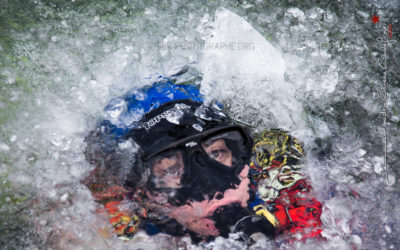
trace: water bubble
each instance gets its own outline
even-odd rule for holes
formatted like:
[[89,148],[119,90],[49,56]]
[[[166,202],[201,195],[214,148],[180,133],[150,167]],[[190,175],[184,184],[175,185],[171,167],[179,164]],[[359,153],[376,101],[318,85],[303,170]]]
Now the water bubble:
[[66,202],[69,196],[67,193],[65,194],[64,194],[60,197],[60,201],[62,202]]
[[357,245],[357,246],[361,247],[362,243],[362,238],[361,240],[360,236],[356,235],[352,235],[351,237],[351,241]]
[[7,144],[3,143],[0,143],[0,151],[9,151],[10,149],[10,148]]
[[37,161],[37,159],[38,159],[36,154],[32,153],[31,153],[29,154],[28,154],[27,158],[27,162],[32,164],[33,163]]
[[393,174],[389,174],[388,177],[389,185],[394,185],[396,181],[396,176]]
[[11,143],[12,142],[15,142],[17,138],[17,136],[16,135],[12,135],[10,138]]
[[328,10],[325,12],[324,19],[326,22],[334,22],[336,19],[336,15],[330,11]]
[[372,160],[374,164],[374,172],[378,174],[382,174],[381,173],[383,170],[384,159],[385,158],[381,157],[374,156],[372,159]]
[[292,16],[296,18],[300,21],[303,22],[305,19],[305,15],[303,11],[297,8],[289,8],[287,11],[288,16]]
[[95,87],[97,85],[97,81],[95,80],[91,80],[90,79],[89,84],[91,87]]
[[51,198],[55,198],[57,195],[57,191],[54,189],[53,189],[48,192],[48,196]]
[[110,101],[110,103],[105,109],[106,118],[107,118],[111,121],[116,121],[123,111],[126,105],[125,100],[121,98],[117,98]]
[[306,14],[307,18],[312,19],[317,19],[321,18],[322,15],[324,11],[321,9],[317,7],[315,7],[311,9],[306,11]]
[[362,11],[357,11],[357,14],[361,16],[362,18],[367,19],[369,18],[370,14],[366,12]]
[[52,137],[51,137],[50,141],[54,146],[59,147],[62,145],[64,138],[64,136],[60,135],[56,134],[58,133],[53,133]]
[[9,84],[11,84],[15,83],[15,78],[9,77],[11,78],[7,78],[6,82]]
[[392,230],[390,226],[386,225],[385,224],[384,228],[387,233],[390,234],[392,233]]
[[358,151],[357,149],[357,156],[360,157],[364,156],[366,153],[367,152],[363,149],[359,149]]
[[133,140],[129,139],[129,140],[119,143],[118,145],[120,149],[127,150],[131,153],[133,154],[137,152],[139,149],[139,145],[136,144]]

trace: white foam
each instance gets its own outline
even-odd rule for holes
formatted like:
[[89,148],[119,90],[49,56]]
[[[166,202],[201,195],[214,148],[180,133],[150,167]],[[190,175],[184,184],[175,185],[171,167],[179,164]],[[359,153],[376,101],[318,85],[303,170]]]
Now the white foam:
[[9,151],[10,149],[10,148],[7,144],[3,143],[0,143],[0,151]]
[[301,111],[301,104],[297,102],[295,98],[294,87],[284,81],[284,75],[286,67],[280,51],[272,46],[266,39],[245,20],[236,14],[224,8],[219,8],[216,13],[211,33],[205,41],[205,47],[200,66],[203,75],[202,90],[207,97],[220,100],[227,99],[236,100],[232,112],[243,119],[251,119],[249,115],[251,111],[258,113],[261,108],[265,113],[272,112],[273,118],[266,116],[256,118],[262,120],[270,126],[273,124],[280,127],[293,130],[299,127],[302,121],[300,117]]
[[[283,74],[285,70],[285,64],[283,59],[279,52],[258,32],[247,22],[243,18],[224,8],[219,8],[216,13],[212,34],[206,41],[206,48],[210,48],[204,54],[202,62],[202,71],[204,75],[204,83],[210,83],[220,79],[231,79],[232,77],[253,75],[252,81],[268,80],[268,82],[279,83],[283,81]],[[222,45],[217,48],[211,45]],[[250,47],[245,47],[246,43]]]

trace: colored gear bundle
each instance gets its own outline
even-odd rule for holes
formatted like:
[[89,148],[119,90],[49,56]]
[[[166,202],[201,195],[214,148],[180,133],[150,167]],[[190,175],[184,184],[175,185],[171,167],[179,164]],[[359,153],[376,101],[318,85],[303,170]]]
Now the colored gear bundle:
[[265,210],[271,211],[276,220],[276,224],[281,231],[288,232],[292,234],[299,233],[302,239],[313,237],[319,237],[321,232],[321,223],[320,218],[322,210],[321,204],[311,195],[311,185],[300,171],[302,167],[301,157],[305,155],[298,140],[281,130],[275,129],[273,130],[266,130],[259,134],[254,135],[255,144],[253,148],[253,156],[250,165],[251,170],[249,174],[251,182],[251,187],[256,193],[256,197],[250,206],[258,215],[266,217],[267,213],[269,221],[275,221]]

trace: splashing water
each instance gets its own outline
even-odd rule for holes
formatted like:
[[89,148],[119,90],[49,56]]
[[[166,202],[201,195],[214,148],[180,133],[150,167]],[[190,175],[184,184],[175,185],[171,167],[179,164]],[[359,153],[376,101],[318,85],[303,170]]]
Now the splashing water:
[[[286,129],[305,144],[308,166],[306,171],[324,208],[322,216],[325,241],[289,244],[260,238],[252,248],[272,249],[278,245],[282,248],[349,249],[395,249],[399,248],[400,198],[398,177],[400,137],[397,133],[400,125],[399,106],[399,61],[394,59],[399,53],[399,3],[395,1],[362,1],[355,3],[320,1],[318,5],[306,2],[280,1],[159,1],[155,3],[147,1],[38,1],[5,1],[0,12],[0,220],[1,230],[0,243],[5,249],[22,248],[105,249],[172,248],[243,249],[244,245],[232,237],[228,239],[219,238],[209,245],[193,246],[187,238],[178,242],[169,236],[159,235],[151,237],[139,232],[132,241],[122,242],[111,235],[107,216],[97,211],[102,207],[95,203],[89,191],[79,182],[92,168],[83,155],[85,144],[82,138],[104,117],[116,118],[124,107],[123,102],[114,110],[103,111],[109,100],[122,95],[132,87],[141,87],[152,82],[160,75],[172,75],[189,64],[203,75],[202,90],[208,97],[219,99],[236,119],[255,125],[258,129],[278,127]],[[382,86],[384,73],[387,81],[387,158],[389,185],[386,180],[382,116],[383,103],[376,88]],[[392,34],[397,43],[388,46],[386,54],[388,65],[386,71],[378,65],[384,54],[377,40],[389,23],[393,26]],[[134,149],[128,143],[120,146],[130,154]],[[374,24],[370,19],[373,14],[380,16],[380,23]],[[190,76],[179,81],[190,81]]]

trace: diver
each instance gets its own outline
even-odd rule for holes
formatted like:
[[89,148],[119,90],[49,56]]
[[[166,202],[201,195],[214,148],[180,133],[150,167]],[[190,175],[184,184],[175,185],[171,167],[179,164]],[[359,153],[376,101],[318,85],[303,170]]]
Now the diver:
[[[194,242],[213,240],[217,236],[228,237],[229,233],[239,232],[243,239],[249,240],[249,236],[258,232],[270,237],[287,232],[296,233],[301,232],[303,238],[316,237],[320,235],[320,226],[321,204],[309,195],[311,187],[299,170],[303,153],[300,143],[286,133],[278,130],[266,131],[255,135],[255,145],[247,129],[223,113],[220,105],[204,103],[198,87],[189,84],[185,85],[174,84],[169,78],[161,78],[157,82],[150,86],[129,93],[125,96],[111,101],[106,108],[113,115],[104,121],[86,137],[87,147],[85,153],[87,159],[95,165],[95,169],[83,181],[93,193],[94,198],[103,204],[110,217],[110,221],[118,237],[125,239],[132,238],[135,232],[141,229],[151,235],[161,232],[176,236],[190,235]],[[129,143],[136,152],[127,155],[124,149]]]

